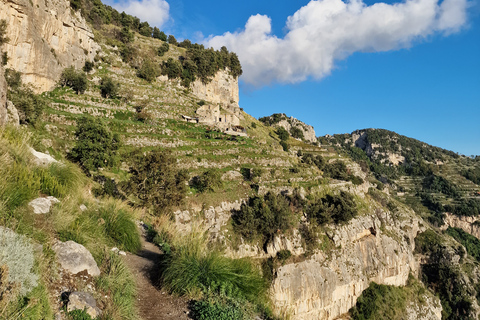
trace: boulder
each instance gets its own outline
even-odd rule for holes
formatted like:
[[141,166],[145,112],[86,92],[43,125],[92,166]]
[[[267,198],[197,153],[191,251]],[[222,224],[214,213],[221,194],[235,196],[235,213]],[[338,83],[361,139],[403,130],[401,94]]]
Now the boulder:
[[51,164],[54,163],[58,163],[58,161],[56,160],[51,156],[47,154],[40,152],[37,151],[32,148],[30,148],[30,151],[34,158],[34,163],[38,166],[46,167]]
[[6,106],[6,111],[7,113],[6,118],[6,122],[13,125],[14,126],[18,127],[20,124],[20,119],[18,111],[12,101],[7,101]]
[[96,319],[97,317],[101,315],[101,310],[96,306],[96,302],[92,295],[88,293],[84,292],[72,292],[69,296],[69,300],[67,306],[67,312],[79,309],[80,310],[85,310],[89,314],[92,319]]
[[37,198],[33,200],[28,204],[33,210],[35,214],[44,214],[49,213],[52,205],[60,202],[58,199],[52,196],[48,196],[50,197],[43,197]]
[[97,265],[91,254],[84,246],[72,241],[63,242],[59,241],[53,247],[53,249],[56,253],[57,259],[63,269],[73,274],[76,274],[82,271],[86,270],[90,276],[100,276],[100,270]]

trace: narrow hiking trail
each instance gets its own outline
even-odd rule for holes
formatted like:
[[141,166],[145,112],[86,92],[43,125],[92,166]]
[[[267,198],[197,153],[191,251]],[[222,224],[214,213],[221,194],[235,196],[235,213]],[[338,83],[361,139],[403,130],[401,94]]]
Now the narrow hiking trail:
[[142,248],[136,255],[128,253],[124,258],[125,263],[129,268],[135,278],[137,289],[137,301],[136,305],[142,320],[189,320],[188,299],[183,297],[176,297],[171,295],[165,290],[156,286],[158,270],[157,266],[162,253],[158,247],[151,243],[146,241],[142,235]]

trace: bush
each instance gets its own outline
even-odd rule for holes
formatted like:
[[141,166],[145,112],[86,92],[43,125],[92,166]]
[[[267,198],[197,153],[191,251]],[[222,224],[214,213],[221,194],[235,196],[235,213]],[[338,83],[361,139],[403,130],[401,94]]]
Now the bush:
[[221,298],[216,296],[212,296],[198,301],[194,301],[191,308],[192,314],[193,319],[198,320],[233,320],[231,319],[240,320],[245,320],[250,319],[247,315],[244,309],[246,304],[237,300],[225,298]]
[[247,203],[243,203],[239,211],[233,213],[232,218],[235,231],[239,233],[247,239],[252,239],[259,235],[267,242],[272,239],[274,234],[278,231],[285,231],[289,229],[293,226],[293,213],[290,207],[289,201],[283,196],[269,192],[263,197],[259,196],[251,197]]
[[339,195],[328,195],[310,203],[306,208],[306,212],[309,219],[313,219],[320,225],[331,223],[343,223],[347,222],[356,216],[358,212],[354,198],[351,194],[343,191],[341,191]]
[[150,59],[146,59],[142,64],[140,68],[137,72],[137,76],[144,79],[149,82],[153,82],[156,78],[160,73],[159,69],[157,67]]
[[167,151],[156,150],[149,153],[138,162],[133,165],[130,171],[132,175],[126,188],[133,193],[147,206],[151,206],[158,210],[162,210],[172,206],[180,205],[185,197],[186,189],[185,182],[187,177],[184,171],[178,171],[176,164],[176,159]]
[[46,100],[41,96],[35,94],[30,88],[22,87],[17,88],[19,89],[8,91],[8,99],[13,102],[19,113],[20,123],[25,124],[30,124],[35,125],[37,121],[42,115],[44,110],[47,106]]
[[178,45],[178,43],[176,39],[173,35],[169,35],[167,41],[169,44],[174,45]]
[[100,84],[100,88],[102,97],[107,98],[115,98],[118,96],[120,88],[120,84],[111,78],[107,76],[104,76],[101,80]]
[[296,127],[291,127],[290,132],[291,136],[298,139],[303,139],[304,137],[303,131],[300,128]]
[[1,47],[6,43],[10,40],[9,39],[6,35],[7,23],[5,19],[1,19],[0,22],[0,47]]
[[287,130],[282,127],[278,127],[276,131],[275,132],[278,136],[281,141],[285,141],[288,140],[289,136],[290,136]]
[[82,165],[85,168],[89,170],[93,170],[100,167],[110,166],[114,163],[116,158],[115,155],[120,145],[120,141],[118,135],[111,132],[104,123],[101,118],[91,118],[84,116],[77,121],[77,129],[75,133],[77,140],[74,147],[69,154],[70,158]]
[[93,64],[95,63],[88,60],[86,60],[83,68],[83,71],[87,73],[93,70],[95,64]]
[[6,282],[1,284],[6,286],[8,290],[16,290],[21,298],[34,289],[37,285],[38,277],[33,271],[35,261],[33,253],[33,248],[25,236],[19,235],[7,228],[0,226],[0,266],[3,267],[3,276],[7,271]]
[[76,71],[73,66],[63,70],[59,80],[59,84],[63,87],[67,86],[73,89],[77,94],[84,93],[88,85],[88,81],[85,73],[81,71]]
[[94,320],[85,310],[75,309],[77,310],[73,310],[67,313],[67,320]]
[[169,51],[169,44],[166,42],[164,42],[157,50],[157,54],[160,56],[162,56],[167,52]]
[[451,236],[457,241],[464,246],[468,254],[479,262],[480,262],[480,240],[468,233],[459,228],[448,227],[446,233]]
[[204,192],[208,191],[212,192],[219,188],[221,188],[223,185],[220,171],[217,169],[209,169],[202,174],[193,178],[191,184],[192,187],[196,189],[200,192]]
[[283,151],[288,152],[289,150],[289,146],[286,142],[282,140],[281,142],[280,140],[280,144],[282,147]]

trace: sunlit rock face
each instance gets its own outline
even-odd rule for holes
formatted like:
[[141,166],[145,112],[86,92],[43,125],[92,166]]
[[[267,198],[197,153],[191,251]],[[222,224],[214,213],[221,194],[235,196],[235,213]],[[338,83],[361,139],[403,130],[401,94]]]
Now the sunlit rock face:
[[64,68],[74,65],[77,69],[83,67],[85,60],[92,60],[100,49],[99,45],[95,42],[93,33],[79,13],[71,10],[69,0],[0,0],[0,19],[7,20],[7,36],[10,40],[2,49],[7,52],[9,58],[6,68],[12,68],[22,73],[23,82],[31,84],[38,93],[49,90],[54,86]]

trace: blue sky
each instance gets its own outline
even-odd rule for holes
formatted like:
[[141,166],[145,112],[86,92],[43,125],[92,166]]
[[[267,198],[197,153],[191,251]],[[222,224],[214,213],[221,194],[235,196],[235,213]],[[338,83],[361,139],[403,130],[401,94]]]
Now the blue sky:
[[240,105],[250,114],[257,117],[283,112],[314,126],[318,135],[350,132],[364,128],[383,128],[467,155],[480,154],[480,7],[477,1],[457,0],[413,0],[402,2],[354,1],[347,3],[336,0],[317,0],[207,1],[132,0],[121,3],[106,2],[117,8],[136,15],[179,39],[187,38],[216,47],[223,45],[238,53],[245,71],[240,80]]

